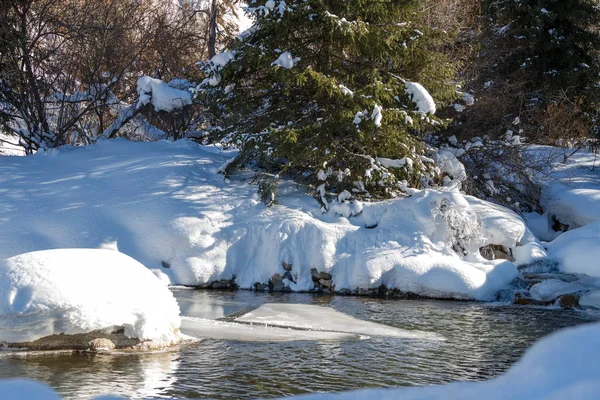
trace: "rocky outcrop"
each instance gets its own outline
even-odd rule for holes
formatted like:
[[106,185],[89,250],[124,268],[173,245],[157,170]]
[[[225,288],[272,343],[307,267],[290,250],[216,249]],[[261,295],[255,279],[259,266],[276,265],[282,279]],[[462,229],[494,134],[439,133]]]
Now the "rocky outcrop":
[[3,343],[4,347],[19,349],[39,351],[46,351],[67,350],[97,352],[109,352],[115,350],[119,350],[137,352],[162,350],[178,345],[182,342],[183,337],[178,328],[171,335],[155,340],[140,340],[136,338],[128,338],[124,333],[124,329],[121,328],[110,332],[99,330],[86,333],[74,334],[60,334],[47,336],[31,342],[13,343]]

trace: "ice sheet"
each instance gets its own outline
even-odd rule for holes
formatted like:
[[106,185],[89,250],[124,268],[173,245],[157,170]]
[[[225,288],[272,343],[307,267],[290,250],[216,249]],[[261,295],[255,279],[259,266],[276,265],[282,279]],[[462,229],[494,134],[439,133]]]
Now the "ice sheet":
[[308,329],[314,331],[323,331],[340,332],[372,336],[383,336],[401,338],[408,338],[441,340],[442,337],[434,333],[419,331],[410,331],[367,321],[360,320],[331,308],[304,304],[265,304],[260,307],[236,319],[234,321],[285,327]]

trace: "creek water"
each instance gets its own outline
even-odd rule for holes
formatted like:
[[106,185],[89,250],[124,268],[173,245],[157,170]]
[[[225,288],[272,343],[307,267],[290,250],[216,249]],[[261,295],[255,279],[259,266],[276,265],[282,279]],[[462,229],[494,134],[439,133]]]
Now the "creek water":
[[169,352],[138,355],[71,354],[67,355],[0,355],[0,378],[27,377],[47,383],[65,398],[87,398],[102,394],[114,394],[130,398],[205,398],[274,397],[313,392],[328,392],[373,387],[431,385],[457,381],[487,380],[508,369],[534,341],[558,329],[593,321],[597,318],[585,312],[484,303],[423,300],[392,300],[372,298],[301,294],[273,294],[244,291],[226,292],[173,289],[183,315],[196,318],[215,319],[241,314],[267,303],[289,303],[327,306],[357,318],[404,329],[434,332],[443,336],[445,340],[424,340],[374,336],[363,340],[275,342],[205,339]]

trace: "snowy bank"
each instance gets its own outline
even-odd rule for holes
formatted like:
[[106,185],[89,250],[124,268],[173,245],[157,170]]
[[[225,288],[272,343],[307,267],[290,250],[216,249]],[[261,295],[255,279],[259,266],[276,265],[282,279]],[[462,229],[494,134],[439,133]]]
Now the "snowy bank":
[[[542,185],[541,204],[545,210],[546,226],[552,226],[552,217],[573,229],[600,220],[600,165],[599,155],[583,150],[563,149],[547,146],[532,146],[528,151],[528,156],[547,167],[543,174],[537,175],[537,181]],[[547,238],[543,228],[539,232],[533,232],[544,240],[553,240],[553,236]]]
[[586,226],[565,232],[553,241],[547,244],[549,256],[559,262],[560,267],[563,272],[578,274],[583,274],[600,279],[600,220]]
[[[279,187],[279,204],[268,209],[261,203],[255,187],[240,180],[248,174],[242,174],[229,181],[218,173],[235,154],[212,147],[199,146],[187,141],[142,143],[114,140],[80,148],[65,148],[27,157],[2,157],[0,166],[0,259],[31,251],[54,248],[92,248],[111,246],[139,261],[165,281],[174,284],[201,286],[221,281],[233,281],[241,288],[267,290],[275,286],[281,290],[301,291],[328,290],[345,293],[360,293],[360,289],[377,290],[382,287],[429,297],[491,300],[518,275],[513,262],[501,259],[489,260],[480,255],[479,248],[487,244],[502,245],[507,253],[514,253],[521,258],[532,258],[538,244],[517,215],[503,208],[455,192],[417,191],[408,198],[356,205],[344,200],[325,214],[318,203],[288,182]],[[359,215],[348,218],[334,213],[350,207],[363,208]]]
[[485,382],[462,382],[432,387],[380,389],[371,389],[335,394],[319,394],[298,397],[307,400],[338,400],[351,399],[355,400],[376,398],[380,400],[393,399],[409,400],[414,399],[479,400],[525,399],[530,400],[543,399],[547,400],[554,399],[586,400],[596,398],[600,392],[600,371],[597,367],[597,360],[600,355],[600,324],[591,324],[561,331],[541,340],[529,349],[520,361],[502,376]]
[[[29,253],[9,258],[0,263],[0,341],[13,344],[32,343],[22,347],[41,348],[66,348],[77,347],[61,334],[74,335],[98,332],[75,338],[87,341],[82,346],[95,339],[111,339],[112,332],[122,330],[125,337],[132,340],[122,347],[152,348],[169,346],[181,342],[179,308],[175,299],[167,287],[146,268],[131,258],[114,250],[90,249],[62,249]],[[104,347],[113,347],[108,341],[95,343]],[[53,335],[58,335],[56,344],[47,338]]]

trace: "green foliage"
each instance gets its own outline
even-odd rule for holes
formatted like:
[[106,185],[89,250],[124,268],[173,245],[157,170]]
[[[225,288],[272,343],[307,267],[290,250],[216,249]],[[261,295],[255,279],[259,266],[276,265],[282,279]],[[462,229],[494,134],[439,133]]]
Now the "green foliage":
[[[250,11],[256,15],[258,25],[252,32],[228,47],[234,59],[222,68],[214,63],[204,65],[208,77],[198,96],[211,106],[213,120],[219,128],[211,127],[210,133],[218,140],[239,147],[240,153],[236,165],[289,176],[315,187],[325,182],[329,191],[353,190],[355,194],[386,196],[400,187],[401,180],[418,187],[432,170],[432,164],[421,161],[425,147],[420,140],[423,135],[445,124],[436,117],[419,112],[405,91],[405,81],[420,82],[438,103],[447,103],[456,96],[454,77],[457,69],[440,50],[446,41],[445,33],[421,26],[418,1],[330,0],[252,1]],[[395,159],[410,158],[403,168],[386,168],[377,162],[378,157]],[[277,65],[276,60],[289,54],[288,65]],[[377,110],[383,109],[380,121]]]
[[511,50],[501,62],[499,68],[503,74],[508,75],[521,72],[526,74],[529,81],[536,87],[543,87],[547,90],[563,90],[571,97],[583,95],[593,102],[598,102],[598,88],[600,69],[600,3],[596,0],[496,0],[491,2],[489,10],[497,26],[505,26],[496,33],[506,36],[509,41],[515,40]]

